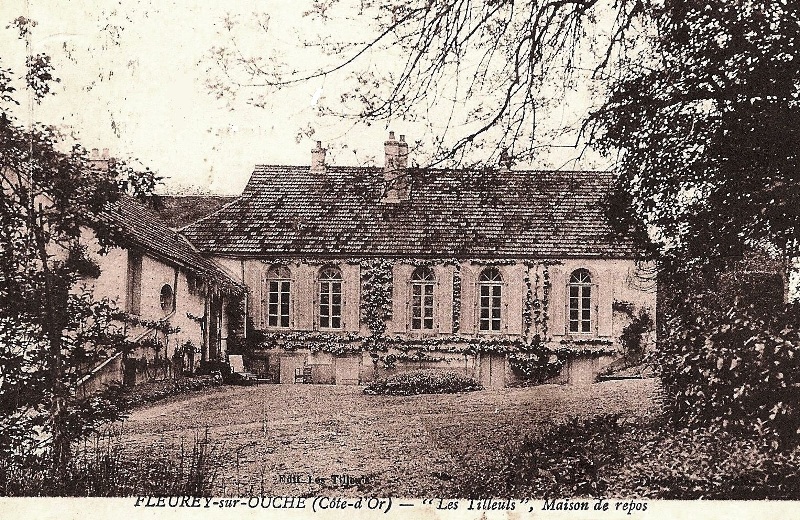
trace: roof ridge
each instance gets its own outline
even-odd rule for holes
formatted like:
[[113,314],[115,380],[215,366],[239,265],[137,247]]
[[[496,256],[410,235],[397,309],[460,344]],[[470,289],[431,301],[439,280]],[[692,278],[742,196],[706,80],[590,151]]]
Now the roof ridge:
[[214,211],[208,214],[193,222],[179,228],[175,229],[175,231],[183,236],[183,231],[190,227],[201,222],[206,219],[225,209],[229,206],[235,203],[245,196],[241,194],[234,196],[232,200],[224,204],[218,208]]

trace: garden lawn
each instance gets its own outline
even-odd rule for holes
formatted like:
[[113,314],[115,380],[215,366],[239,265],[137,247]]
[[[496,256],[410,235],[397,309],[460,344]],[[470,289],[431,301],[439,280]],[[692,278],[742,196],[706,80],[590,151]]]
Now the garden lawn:
[[[364,396],[361,387],[321,385],[267,385],[210,389],[183,399],[176,398],[133,411],[123,428],[123,439],[131,453],[146,455],[150,450],[181,446],[190,452],[197,438],[208,436],[211,459],[216,461],[215,495],[244,496],[256,494],[283,495],[397,496],[401,497],[452,496],[453,486],[467,478],[475,478],[475,468],[487,464],[507,445],[538,434],[569,417],[587,418],[606,413],[618,413],[638,419],[655,414],[656,379],[609,381],[584,387],[548,385],[527,388],[486,390],[462,394],[402,396]],[[311,475],[312,482],[283,482],[280,476]],[[332,475],[347,475],[355,480],[348,482],[333,482]]]

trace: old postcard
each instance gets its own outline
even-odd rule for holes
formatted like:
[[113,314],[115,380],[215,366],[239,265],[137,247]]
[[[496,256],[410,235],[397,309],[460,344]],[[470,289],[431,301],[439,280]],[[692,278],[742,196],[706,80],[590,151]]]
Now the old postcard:
[[800,11],[766,0],[683,2],[640,0],[392,0],[249,1],[226,5],[204,2],[11,0],[0,5],[0,274],[0,511],[13,517],[209,516],[499,518],[754,517],[789,514],[800,495],[799,321],[796,300],[798,128]]

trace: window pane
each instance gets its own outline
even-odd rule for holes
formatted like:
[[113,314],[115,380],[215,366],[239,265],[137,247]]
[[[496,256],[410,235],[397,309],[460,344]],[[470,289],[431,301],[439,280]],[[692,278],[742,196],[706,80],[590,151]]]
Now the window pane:
[[586,321],[582,322],[582,332],[590,332],[590,323],[589,321]]
[[412,318],[412,329],[414,329],[416,330],[421,328],[421,320],[418,318]]
[[335,305],[341,305],[341,294],[339,293],[334,293],[332,296],[332,303]]
[[577,309],[570,309],[569,318],[571,320],[576,320],[578,319],[578,315],[579,313]]
[[498,298],[501,296],[501,286],[497,285],[493,286],[492,287],[492,295]]
[[329,328],[329,318],[326,316],[321,316],[320,319],[320,327],[323,328]]
[[579,289],[577,286],[570,286],[570,291],[569,296],[572,297],[578,297]]
[[570,327],[569,325],[570,331],[571,332],[578,332],[579,330],[579,325],[577,321],[570,321]]
[[489,295],[489,286],[485,285],[481,285],[480,288],[480,293],[481,297],[488,297]]
[[480,330],[486,331],[484,330],[489,330],[489,321],[487,320],[481,319],[480,322]]
[[589,286],[586,286],[582,287],[582,297],[586,298],[590,298],[591,292],[591,287]]
[[500,320],[498,319],[492,321],[492,330],[496,330],[499,331],[500,329]]
[[412,285],[412,292],[413,296],[419,296],[421,293],[421,287],[419,284],[416,284]]
[[588,309],[583,309],[582,312],[582,320],[590,321],[590,310]]
[[487,319],[489,316],[489,310],[488,306],[482,306],[480,310],[480,318],[483,319]]
[[412,317],[413,317],[417,318],[421,316],[421,307],[418,305],[414,305],[412,309]]
[[332,319],[332,328],[338,329],[341,328],[341,318],[338,316],[334,316]]
[[426,318],[424,321],[424,328],[427,329],[433,329],[433,319],[431,318]]
[[289,319],[288,315],[286,315],[281,317],[281,327],[289,327]]
[[492,309],[492,318],[497,319],[501,318],[500,317],[500,308],[496,307]]
[[433,290],[434,286],[429,284],[424,286],[425,292],[426,295],[430,295],[432,298],[433,292]]

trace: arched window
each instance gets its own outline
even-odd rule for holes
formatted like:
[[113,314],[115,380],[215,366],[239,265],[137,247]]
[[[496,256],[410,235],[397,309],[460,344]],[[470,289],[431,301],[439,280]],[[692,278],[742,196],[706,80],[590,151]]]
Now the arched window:
[[291,271],[285,266],[274,266],[267,272],[267,290],[268,294],[267,323],[269,327],[290,328]]
[[411,278],[412,293],[411,310],[411,330],[432,330],[434,327],[434,296],[435,278],[434,274],[430,268],[421,266],[415,269]]
[[503,282],[502,277],[498,269],[493,267],[484,269],[480,274],[479,279],[479,331],[501,331],[501,318],[502,288]]
[[160,305],[163,312],[168,313],[173,310],[174,297],[174,293],[171,285],[166,284],[162,286],[160,293]]
[[319,280],[319,329],[341,329],[342,305],[342,278],[341,271],[335,267],[325,267],[320,271]]
[[583,268],[576,270],[571,274],[569,284],[569,331],[572,333],[590,333],[592,330],[592,315],[591,308],[592,294],[591,276],[588,270]]

